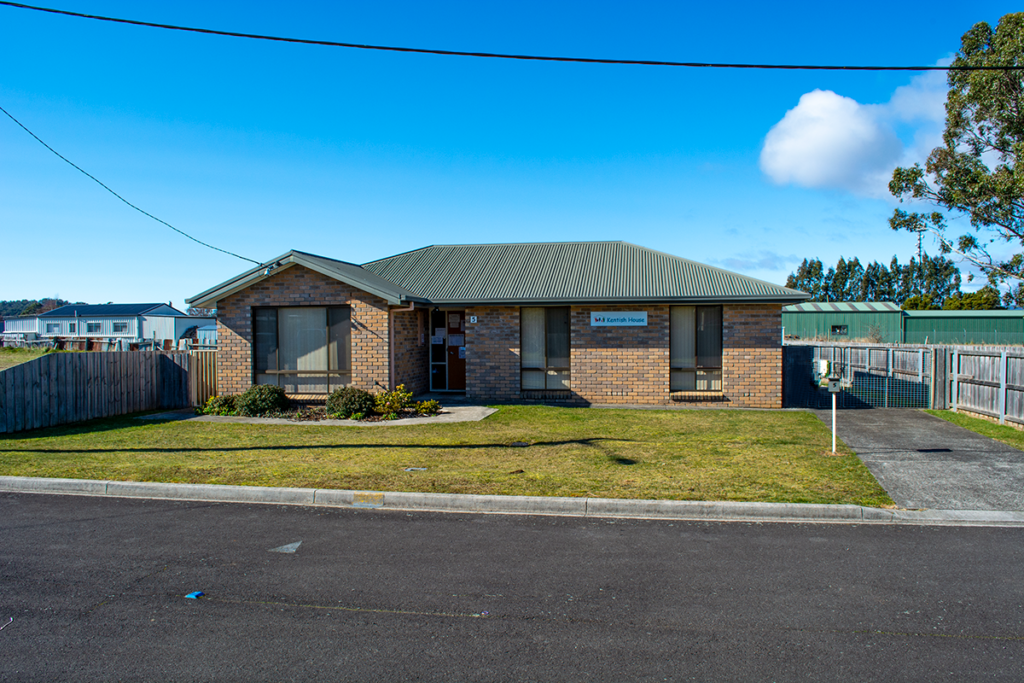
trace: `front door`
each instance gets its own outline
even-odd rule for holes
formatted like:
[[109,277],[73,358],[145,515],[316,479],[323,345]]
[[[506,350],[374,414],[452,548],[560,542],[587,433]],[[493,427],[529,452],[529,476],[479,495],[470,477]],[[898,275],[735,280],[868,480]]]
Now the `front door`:
[[465,311],[432,311],[430,318],[430,339],[431,343],[430,362],[431,391],[465,391],[466,348],[465,343]]

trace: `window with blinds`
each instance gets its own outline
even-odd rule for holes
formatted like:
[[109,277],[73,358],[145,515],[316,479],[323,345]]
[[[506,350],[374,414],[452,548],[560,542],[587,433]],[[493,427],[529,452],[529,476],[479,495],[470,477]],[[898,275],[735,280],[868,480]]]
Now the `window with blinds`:
[[570,307],[523,307],[520,312],[521,334],[521,389],[525,391],[532,390],[570,390]]
[[327,393],[351,383],[351,316],[349,307],[291,307],[287,308],[257,308],[253,310],[253,370],[255,384],[270,384],[280,386],[288,393]]
[[722,391],[722,308],[718,306],[671,306],[670,311],[670,391],[698,391],[717,392]]

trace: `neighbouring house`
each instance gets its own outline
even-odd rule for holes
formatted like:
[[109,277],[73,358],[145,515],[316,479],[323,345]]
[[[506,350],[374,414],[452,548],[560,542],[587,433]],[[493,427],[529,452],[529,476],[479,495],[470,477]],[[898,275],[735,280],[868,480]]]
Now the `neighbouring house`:
[[290,395],[325,394],[347,384],[373,391],[402,384],[414,392],[460,392],[475,400],[501,402],[563,402],[569,404],[703,404],[779,408],[782,400],[781,306],[808,299],[807,294],[624,242],[576,242],[568,243],[451,245],[430,246],[359,265],[293,250],[187,300],[191,306],[217,309],[219,393],[238,394],[254,384],[278,384]]
[[88,350],[137,349],[141,347],[167,349],[175,347],[178,341],[189,334],[195,334],[195,328],[216,324],[214,318],[189,316],[167,304],[146,303],[142,304],[71,304],[34,316],[26,316],[4,319],[4,340],[19,342],[45,341],[59,344],[66,348]]

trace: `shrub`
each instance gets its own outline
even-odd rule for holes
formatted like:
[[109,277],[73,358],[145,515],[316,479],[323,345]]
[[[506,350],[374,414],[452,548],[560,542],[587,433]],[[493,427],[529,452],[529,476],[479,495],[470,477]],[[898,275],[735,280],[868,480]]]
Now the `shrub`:
[[358,414],[364,414],[373,412],[375,405],[374,397],[368,392],[354,387],[349,386],[333,391],[326,401],[326,412],[331,415],[339,415],[345,418]]
[[284,392],[280,387],[268,385],[253,385],[242,394],[236,400],[237,414],[245,416],[254,417],[266,415],[286,409],[289,401]]
[[355,412],[355,413],[350,414],[349,419],[354,420],[363,420],[365,416],[365,414],[361,412]]
[[224,396],[213,396],[208,399],[206,403],[200,410],[201,414],[208,415],[228,416],[235,415],[237,411],[237,395],[226,395]]
[[397,416],[412,406],[412,393],[405,391],[404,384],[397,386],[393,391],[385,391],[380,393],[375,396],[375,411],[385,417],[385,419],[396,419],[393,417],[387,417],[392,415]]
[[427,415],[429,416],[436,415],[440,412],[441,406],[437,400],[430,400],[418,402],[415,405],[416,412],[421,415]]

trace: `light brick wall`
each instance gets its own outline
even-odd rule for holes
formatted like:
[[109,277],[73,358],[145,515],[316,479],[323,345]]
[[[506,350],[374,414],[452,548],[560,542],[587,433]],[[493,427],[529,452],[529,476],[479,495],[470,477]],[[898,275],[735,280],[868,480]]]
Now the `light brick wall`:
[[218,391],[221,395],[241,393],[252,385],[252,308],[264,306],[351,306],[352,385],[373,392],[376,381],[386,387],[389,379],[388,334],[388,306],[384,299],[354,288],[296,264],[250,287],[218,302]]
[[405,384],[406,390],[417,394],[429,391],[429,347],[427,335],[427,310],[416,310],[414,311],[397,311],[392,314],[392,322],[394,326],[395,346],[395,384]]
[[[723,392],[711,399],[689,402],[673,400],[670,394],[669,356],[670,344],[669,306],[634,305],[577,306],[571,307],[571,351],[572,373],[570,395],[520,391],[520,348],[519,307],[479,307],[467,309],[467,316],[477,315],[477,324],[467,322],[467,396],[478,399],[510,402],[559,399],[578,404],[592,403],[666,405],[714,405],[749,407],[780,408],[782,399],[781,305],[723,305]],[[619,312],[647,310],[648,327],[590,327],[591,311]]]
[[[467,398],[508,402],[520,400],[520,350],[519,307],[484,306],[466,308],[466,347],[467,363],[466,392]],[[471,323],[471,316],[477,316],[477,323]]]
[[[655,404],[669,403],[669,306],[647,306],[629,305],[571,307],[571,329],[572,391],[580,400],[590,403]],[[590,325],[591,312],[598,311],[611,313],[647,310],[649,324],[645,327],[594,327]]]
[[723,391],[733,405],[763,408],[782,408],[782,390],[781,305],[763,304],[723,306]]

